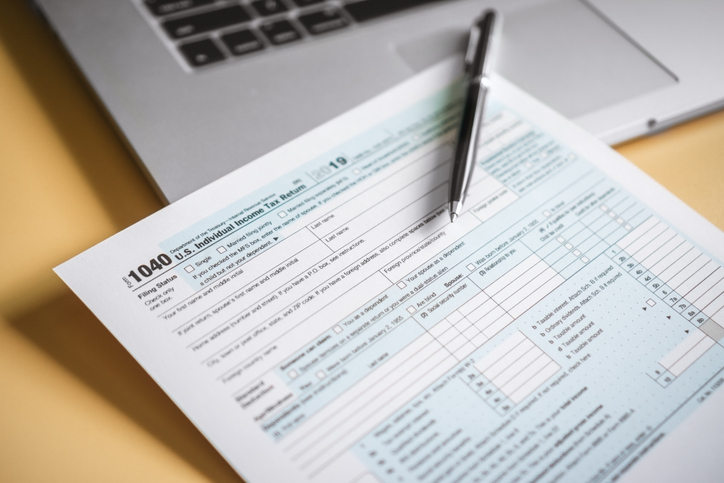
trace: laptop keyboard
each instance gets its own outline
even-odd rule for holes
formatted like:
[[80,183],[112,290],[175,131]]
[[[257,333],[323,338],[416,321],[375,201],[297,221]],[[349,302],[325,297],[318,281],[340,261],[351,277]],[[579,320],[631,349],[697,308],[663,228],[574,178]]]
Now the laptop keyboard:
[[252,54],[261,54],[289,44],[298,44],[333,32],[346,30],[352,26],[425,4],[443,0],[239,0],[141,0],[150,15],[146,17],[158,25],[168,41],[181,55],[189,67],[196,69],[210,65],[248,57]]

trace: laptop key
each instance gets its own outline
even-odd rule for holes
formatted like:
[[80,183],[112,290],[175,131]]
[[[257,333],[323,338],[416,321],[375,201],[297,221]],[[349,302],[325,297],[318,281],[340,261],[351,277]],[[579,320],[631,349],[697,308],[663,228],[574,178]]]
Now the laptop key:
[[255,10],[262,16],[268,16],[287,11],[287,7],[279,0],[256,0],[251,3]]
[[268,23],[260,25],[260,30],[264,33],[272,44],[279,45],[299,40],[302,38],[298,31],[293,26],[291,23],[285,20]]
[[235,56],[239,56],[264,49],[264,45],[251,30],[246,29],[244,30],[223,35],[222,34],[221,39]]
[[181,39],[196,34],[205,32],[245,22],[252,19],[241,6],[236,5],[195,15],[167,21],[163,23],[163,27],[172,38]]
[[421,5],[440,1],[442,0],[362,0],[345,5],[345,8],[356,21],[361,22],[374,19],[379,17]]
[[159,16],[184,11],[193,8],[214,3],[216,0],[144,0],[144,2],[154,15]]
[[333,9],[325,10],[308,14],[299,16],[298,19],[312,35],[316,35],[343,28],[349,25],[349,21],[345,18],[341,16],[339,12]]
[[202,39],[204,40],[186,43],[179,46],[180,51],[192,66],[199,67],[223,60],[225,57],[221,51],[214,43],[211,39]]
[[306,7],[312,5],[321,3],[325,1],[326,0],[294,0],[294,2],[297,6],[302,7]]

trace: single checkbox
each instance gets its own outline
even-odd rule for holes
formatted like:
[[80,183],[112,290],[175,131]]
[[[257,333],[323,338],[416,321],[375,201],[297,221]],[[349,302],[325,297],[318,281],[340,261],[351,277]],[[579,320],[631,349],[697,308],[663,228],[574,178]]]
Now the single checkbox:
[[652,307],[656,305],[656,302],[652,299],[648,299],[647,302],[648,305]]
[[319,379],[323,379],[327,376],[326,375],[325,371],[321,370],[317,372],[316,375]]
[[334,332],[338,334],[342,332],[343,330],[344,329],[340,326],[338,325],[333,328]]
[[407,311],[411,314],[416,312],[416,308],[413,306],[409,306],[407,309]]
[[633,227],[629,224],[627,224],[623,227],[625,227],[625,229],[630,231],[632,228]]
[[584,256],[585,257],[581,257],[581,259],[584,263],[588,263],[589,262],[589,258]]
[[298,372],[295,370],[293,369],[288,372],[288,375],[291,380],[292,379],[296,378],[298,376]]
[[581,254],[582,253],[578,250],[574,250],[573,253],[576,257],[580,256]]
[[543,214],[545,217],[549,217],[551,214],[551,212],[547,210],[545,210],[544,209]]
[[221,246],[216,249],[219,254],[224,253],[228,250],[223,246]]
[[619,217],[619,218],[616,219],[617,223],[622,224],[624,223],[624,220],[623,219]]
[[189,266],[184,267],[184,270],[188,273],[190,273],[194,271],[196,269],[191,265],[187,265]]
[[283,218],[287,216],[287,213],[284,211],[282,211],[278,213],[278,216],[281,218]]
[[601,207],[600,207],[602,211],[606,212],[610,209],[605,205],[601,205]]
[[557,241],[562,244],[563,242],[564,244],[565,240],[563,237],[559,237],[558,236]]
[[564,248],[571,250],[573,247],[574,246],[570,243],[566,243],[564,246],[566,247]]
[[397,285],[400,289],[402,289],[406,287],[406,283],[405,285],[404,281],[400,281]]
[[471,263],[467,265],[468,270],[472,271],[475,270],[475,265]]
[[614,218],[618,215],[613,211],[609,211],[609,213],[608,213],[611,218]]
[[353,174],[358,175],[362,172],[358,169],[354,169],[353,172]]

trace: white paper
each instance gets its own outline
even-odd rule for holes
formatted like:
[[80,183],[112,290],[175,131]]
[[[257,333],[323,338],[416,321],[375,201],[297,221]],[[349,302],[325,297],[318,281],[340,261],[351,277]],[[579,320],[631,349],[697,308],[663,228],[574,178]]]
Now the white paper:
[[606,146],[504,81],[495,79],[479,151],[479,161],[463,214],[451,225],[446,210],[449,168],[460,102],[456,63],[447,61],[153,215],[55,269],[62,277],[247,481],[377,482],[420,481],[613,481],[633,467],[646,465],[658,444],[724,382],[724,278],[722,233]]

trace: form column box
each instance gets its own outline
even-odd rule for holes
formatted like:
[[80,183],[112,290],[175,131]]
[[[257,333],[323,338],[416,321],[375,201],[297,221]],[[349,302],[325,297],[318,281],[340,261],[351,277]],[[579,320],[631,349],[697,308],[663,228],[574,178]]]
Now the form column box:
[[[697,310],[695,315],[689,318],[690,321],[695,324],[703,324],[707,319],[707,318],[702,312],[698,311]],[[694,309],[695,311],[695,306]]]
[[629,259],[628,261],[620,265],[623,269],[631,274],[634,274],[636,269],[640,268],[640,265],[633,259]]
[[615,256],[611,257],[614,262],[618,265],[622,265],[627,261],[629,260],[629,255],[627,252],[623,251],[619,251]]
[[601,233],[601,237],[605,243],[609,245],[615,243],[624,235],[629,232],[625,228],[613,223],[611,223],[609,232],[605,232]]
[[641,263],[648,267],[653,266],[654,262],[658,261],[658,257],[661,249],[671,242],[671,240],[677,236],[675,231],[663,223],[660,224],[666,228],[655,237],[651,239],[639,249],[635,251],[630,247],[626,250],[630,253]]
[[687,270],[697,270],[706,263],[708,257],[704,255],[701,251],[694,247],[693,247],[662,272],[659,276],[666,283],[673,284],[683,271],[685,274]]
[[[505,397],[513,404],[517,404],[528,396],[560,369],[559,365],[554,362],[548,355],[520,332],[518,331],[475,364],[476,369],[480,370],[483,375],[501,394],[500,403]],[[492,391],[488,391],[492,397]]]
[[581,257],[580,259],[576,260],[572,263],[563,269],[559,270],[560,276],[565,280],[572,277],[574,275],[589,261],[587,257]]
[[617,246],[612,246],[605,251],[605,254],[610,258],[614,260],[616,260],[618,254],[623,251],[622,249]]
[[621,239],[617,244],[621,249],[625,249],[659,223],[659,219],[653,216],[651,216],[643,222],[626,236]]
[[652,273],[647,270],[645,272],[637,277],[638,281],[643,285],[646,286],[652,281],[656,278],[655,277]]
[[700,310],[705,311],[705,308],[713,298],[721,293],[723,289],[716,287],[723,280],[724,274],[724,270],[719,268],[703,279],[697,276],[691,278],[698,278],[700,283],[691,288],[687,293],[682,290],[683,287],[675,289],[678,291],[681,290],[681,293],[694,305]]
[[677,235],[676,239],[679,239],[679,244],[662,257],[659,261],[649,269],[656,274],[663,279],[662,275],[670,266],[683,257],[693,249],[693,245],[685,240],[682,236]]
[[667,300],[667,298],[670,294],[675,293],[672,289],[665,284],[657,280],[657,283],[650,284],[650,287],[654,292],[657,296],[663,300]]
[[667,239],[662,236],[661,241],[663,241],[658,248],[652,249],[650,253],[642,260],[642,264],[655,273],[659,273],[654,267],[658,266],[660,262],[673,252],[686,241],[672,229],[669,228],[665,233],[665,237],[671,237]]
[[676,377],[689,367],[713,346],[715,342],[703,332],[696,328],[691,334],[662,358],[659,362],[665,369]]
[[593,258],[603,253],[610,244],[604,240],[599,240],[594,246],[589,249],[583,251],[589,258]]
[[[655,246],[658,246],[656,240],[667,230],[668,226],[657,219],[657,223],[644,233],[642,233],[629,244],[625,246],[619,242],[619,246],[627,252],[636,257],[639,262],[644,258],[643,254],[648,252],[652,248],[646,249],[653,241]],[[630,234],[635,234],[639,230],[635,230]]]
[[668,371],[666,371],[655,381],[659,384],[664,388],[668,386],[675,378],[675,376]]
[[501,402],[497,407],[496,410],[500,415],[504,415],[511,411],[512,410],[514,406],[513,402],[506,398],[506,399]]
[[718,283],[697,300],[693,302],[708,316],[711,317],[724,307],[724,277]]
[[645,285],[653,292],[655,292],[664,285],[662,281],[656,277],[655,277]]
[[694,302],[693,298],[689,298],[689,292],[704,282],[719,268],[718,264],[705,255],[698,258],[690,265],[684,268],[669,281],[670,286],[686,297],[692,302]]
[[463,316],[467,316],[472,313],[476,309],[486,302],[490,300],[490,298],[485,292],[481,292],[481,293],[477,295],[464,304],[457,309]]
[[724,327],[719,323],[710,319],[708,319],[702,323],[699,329],[716,342],[720,342],[724,337]]
[[[550,266],[552,266],[571,252],[564,247],[555,242],[551,244],[556,248],[546,255],[542,256],[543,260]],[[541,255],[540,250],[536,254]]]
[[581,225],[581,229],[574,235],[569,237],[569,241],[577,248],[582,249],[581,247],[594,237],[596,239],[592,245],[596,243],[599,239],[594,233],[583,224],[579,223]]
[[676,292],[675,291],[670,293],[663,299],[669,306],[674,307],[675,307],[677,303],[681,300],[681,296]]
[[648,376],[655,380],[656,380],[667,371],[659,362],[651,363],[651,366],[645,371]]

